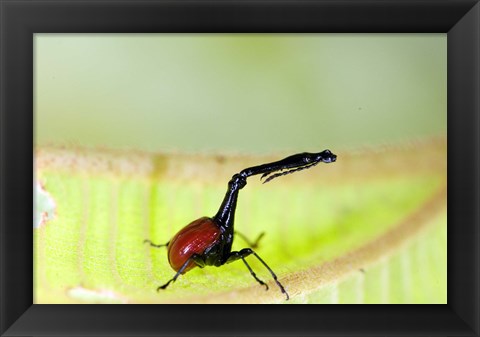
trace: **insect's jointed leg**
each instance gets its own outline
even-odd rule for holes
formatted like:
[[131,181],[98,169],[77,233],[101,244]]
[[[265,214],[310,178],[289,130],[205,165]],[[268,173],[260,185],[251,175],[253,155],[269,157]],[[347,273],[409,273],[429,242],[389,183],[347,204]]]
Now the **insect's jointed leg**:
[[248,248],[243,249],[235,252],[231,252],[229,256],[226,261],[226,263],[230,263],[239,259],[242,259],[245,264],[253,276],[260,284],[265,285],[264,282],[258,279],[253,271],[247,263],[244,258],[250,255],[254,255],[267,269],[271,274],[274,280],[281,290],[286,296],[287,301],[289,298],[289,296],[282,284],[278,280],[276,275],[271,269],[252,249]]
[[230,263],[235,261],[239,259],[243,259],[242,260],[246,266],[250,273],[260,285],[266,286],[266,290],[268,290],[268,285],[258,278],[251,268],[247,262],[246,263],[245,257],[252,254],[253,252],[250,248],[246,248],[239,251],[235,251],[230,253],[226,262],[226,263]]
[[149,243],[150,245],[151,246],[157,248],[164,247],[168,247],[168,245],[170,242],[165,243],[167,244],[155,244],[151,241],[147,239],[143,241],[145,242],[143,243]]
[[252,251],[252,254],[266,267],[271,274],[274,280],[280,288],[283,294],[284,293],[286,296],[286,300],[289,300],[289,296],[288,294],[281,283],[278,280],[276,275],[272,270],[256,253]]
[[246,236],[241,233],[237,231],[234,232],[234,234],[239,236],[252,248],[257,248],[260,240],[265,234],[265,232],[260,233],[256,240],[253,242],[250,241]]
[[175,282],[176,280],[183,272],[189,264],[189,263],[193,261],[195,263],[202,269],[205,265],[204,259],[200,255],[196,254],[193,254],[182,266],[177,272],[172,279],[171,278],[168,282],[161,286],[157,288],[157,292],[161,289],[166,289],[166,288],[171,282]]

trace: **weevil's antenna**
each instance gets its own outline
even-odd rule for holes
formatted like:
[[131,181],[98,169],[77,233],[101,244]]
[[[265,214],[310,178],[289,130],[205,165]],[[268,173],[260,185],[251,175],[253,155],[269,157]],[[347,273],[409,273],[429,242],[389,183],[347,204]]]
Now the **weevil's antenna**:
[[300,167],[286,171],[281,172],[273,174],[271,173],[277,172],[279,171],[274,171],[263,174],[260,179],[266,178],[268,175],[268,178],[262,183],[264,184],[276,178],[281,176],[286,175],[299,171],[303,170],[308,169],[318,164],[320,162],[315,162],[311,164],[310,164]]

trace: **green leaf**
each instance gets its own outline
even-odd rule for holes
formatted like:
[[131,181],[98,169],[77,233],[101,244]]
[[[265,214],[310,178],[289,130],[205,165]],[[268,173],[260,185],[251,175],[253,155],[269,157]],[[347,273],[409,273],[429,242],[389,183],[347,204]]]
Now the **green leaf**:
[[[197,218],[215,214],[224,196],[230,176],[246,167],[278,159],[290,153],[268,157],[184,154],[157,154],[128,151],[50,147],[39,148],[36,152],[36,176],[42,188],[37,190],[37,198],[48,196],[48,202],[37,203],[36,216],[45,215],[40,226],[34,228],[34,279],[35,303],[446,303],[446,139],[436,139],[402,145],[352,151],[336,150],[337,162],[279,178],[264,185],[258,179],[250,178],[247,187],[240,192],[235,223],[236,229],[253,240],[262,232],[266,233],[256,251],[276,273],[292,298],[287,302],[265,268],[251,256],[248,260],[258,277],[269,284],[269,292],[255,281],[241,261],[220,267],[194,268],[161,292],[155,290],[175,274],[168,264],[165,248],[154,248],[142,243],[145,239],[164,244],[181,228]],[[234,250],[247,247],[241,238],[236,236]]]

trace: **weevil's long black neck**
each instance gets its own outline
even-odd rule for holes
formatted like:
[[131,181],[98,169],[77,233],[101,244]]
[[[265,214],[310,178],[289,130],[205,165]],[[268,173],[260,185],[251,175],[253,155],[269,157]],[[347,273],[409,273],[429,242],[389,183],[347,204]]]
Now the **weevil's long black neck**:
[[254,175],[263,174],[264,176],[277,171],[282,170],[287,170],[313,166],[314,165],[320,162],[330,163],[336,160],[336,155],[332,154],[329,150],[325,150],[319,153],[308,153],[306,152],[293,155],[290,156],[278,161],[260,165],[248,168],[241,171],[240,175],[247,177]]
[[305,164],[304,159],[305,161],[305,153],[303,154],[297,154],[275,162],[260,165],[248,168],[242,170],[240,174],[248,177],[254,175],[262,174],[266,174],[283,169],[294,168]]
[[228,189],[223,201],[218,212],[213,218],[225,231],[229,231],[233,234],[234,217],[238,196],[239,190],[243,188],[247,183],[246,179],[251,176],[261,174],[263,178],[272,173],[283,170],[289,171],[274,174],[266,179],[266,182],[283,175],[288,174],[311,167],[320,162],[330,163],[336,161],[336,156],[327,149],[319,153],[301,153],[293,155],[278,161],[244,169],[239,173],[234,175],[228,184]]
[[228,185],[228,189],[223,201],[217,213],[214,217],[214,219],[224,230],[233,232],[234,220],[235,213],[239,190],[243,188],[246,184],[246,176],[239,174],[235,174],[229,182]]

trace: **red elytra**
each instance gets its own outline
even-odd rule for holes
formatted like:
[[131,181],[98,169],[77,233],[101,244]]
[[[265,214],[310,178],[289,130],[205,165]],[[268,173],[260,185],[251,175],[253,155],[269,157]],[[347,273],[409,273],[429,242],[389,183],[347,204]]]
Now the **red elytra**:
[[[182,229],[173,237],[168,245],[168,257],[171,267],[176,271],[178,271],[188,259],[194,254],[202,255],[206,249],[216,243],[221,233],[220,228],[215,224],[211,218],[207,217],[202,217],[192,222]],[[195,267],[197,265],[191,260],[182,273],[183,274]]]

